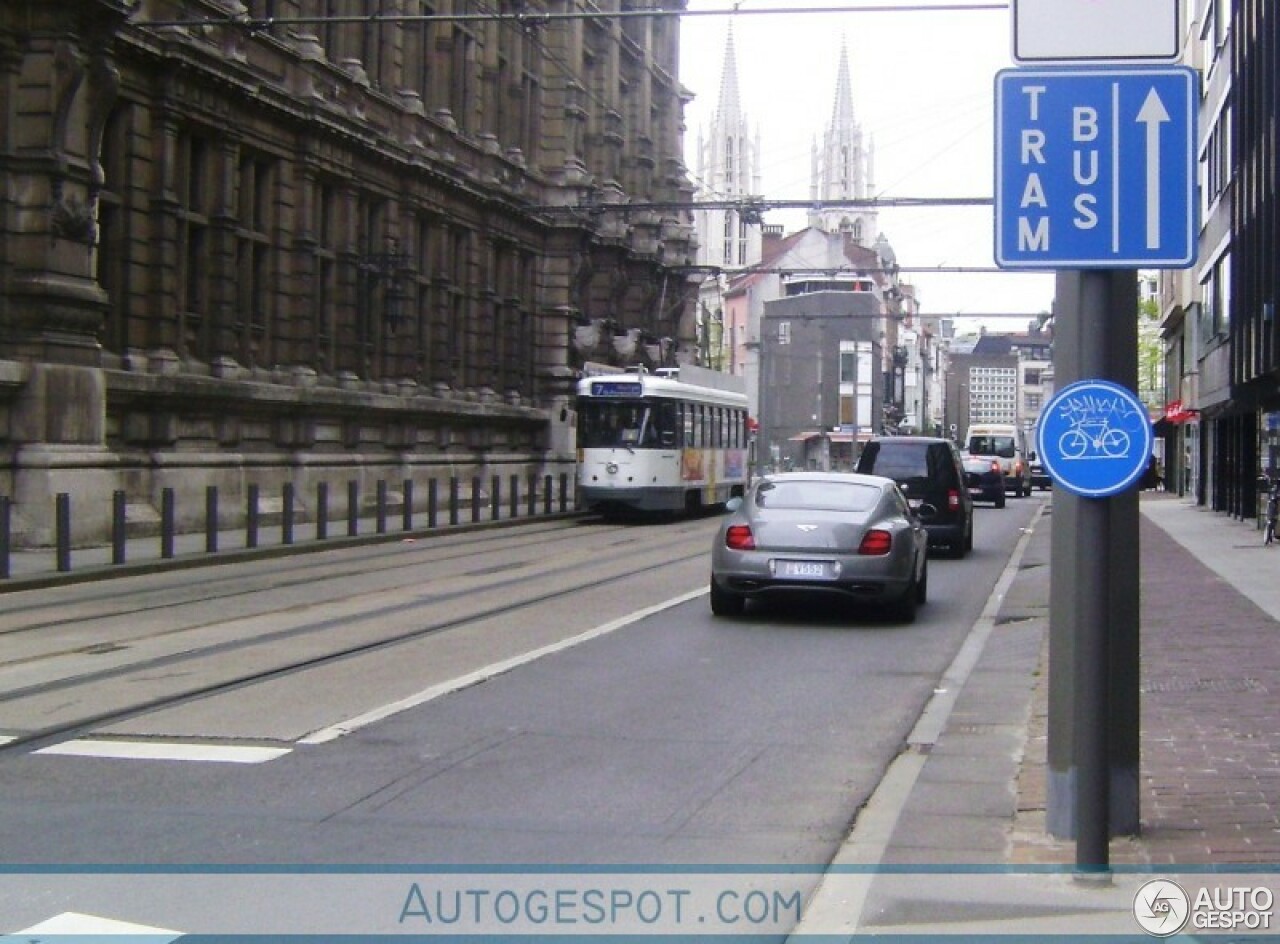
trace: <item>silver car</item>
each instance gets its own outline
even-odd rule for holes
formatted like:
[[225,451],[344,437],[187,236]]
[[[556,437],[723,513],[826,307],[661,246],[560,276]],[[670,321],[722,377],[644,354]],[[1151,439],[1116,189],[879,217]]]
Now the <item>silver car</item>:
[[902,621],[913,621],[917,605],[926,601],[928,576],[927,532],[894,481],[880,476],[849,473],[800,472],[771,475],[758,480],[743,498],[731,499],[713,545],[710,587],[710,608],[718,617],[742,614],[747,599],[773,595],[807,593],[836,594],[855,602],[885,605]]

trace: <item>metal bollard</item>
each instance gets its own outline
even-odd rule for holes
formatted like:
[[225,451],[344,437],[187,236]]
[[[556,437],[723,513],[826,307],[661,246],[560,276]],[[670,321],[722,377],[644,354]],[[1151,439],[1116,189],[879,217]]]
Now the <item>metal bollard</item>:
[[407,532],[413,529],[413,479],[404,479],[402,487],[402,530]]
[[559,479],[559,502],[560,512],[563,513],[567,510],[568,498],[568,477],[566,473],[561,473]]
[[480,521],[481,496],[481,479],[477,476],[473,476],[471,482],[471,519],[473,523]]
[[379,479],[376,484],[375,514],[376,518],[376,533],[385,535],[387,528],[387,509],[388,495],[387,484],[385,480]]
[[436,479],[433,478],[428,481],[428,527],[432,529],[436,528],[438,516],[438,487]]
[[112,565],[120,565],[126,563],[127,543],[127,500],[126,491],[116,489],[113,493],[112,510]]
[[491,479],[491,520],[496,521],[500,518],[500,477],[494,474]]
[[246,529],[246,547],[252,549],[258,546],[259,512],[259,495],[260,489],[257,484],[249,484],[247,488]]
[[549,515],[552,511],[553,495],[553,477],[549,474],[544,477],[544,512]]
[[68,572],[71,568],[70,539],[70,497],[68,493],[58,493],[55,497],[56,567],[59,572]]
[[527,512],[530,517],[535,516],[537,511],[537,478],[536,473],[530,472],[528,476]]
[[283,484],[282,495],[283,502],[281,523],[282,533],[282,544],[291,545],[294,541],[294,502],[295,492],[294,483],[287,482]]
[[511,474],[509,479],[510,485],[510,501],[509,512],[511,519],[518,518],[519,500],[518,490],[519,486],[519,476],[516,474]]
[[0,579],[9,579],[13,572],[13,566],[9,561],[9,555],[13,548],[13,536],[9,528],[13,526],[13,500],[7,495],[0,495]]
[[11,577],[11,524],[12,516],[11,512],[12,502],[8,496],[0,496],[0,579],[7,579]]
[[452,525],[457,525],[459,520],[459,483],[456,476],[451,476],[450,480],[449,499],[449,523]]
[[349,538],[357,536],[358,530],[359,493],[357,480],[349,480],[347,491],[347,530]]
[[317,540],[327,540],[328,528],[328,482],[318,482],[317,486],[316,501],[316,529],[315,536]]
[[207,553],[216,553],[218,549],[218,490],[216,485],[206,486],[205,518],[206,528],[206,535],[205,548]]
[[175,494],[172,487],[162,488],[161,499],[161,558],[166,559],[171,559],[175,556],[174,539],[176,521],[175,500]]

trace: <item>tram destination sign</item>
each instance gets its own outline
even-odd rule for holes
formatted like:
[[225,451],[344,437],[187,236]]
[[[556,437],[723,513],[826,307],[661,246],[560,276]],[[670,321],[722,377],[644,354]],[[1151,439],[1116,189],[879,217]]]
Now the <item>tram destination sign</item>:
[[594,380],[591,384],[592,395],[604,397],[638,397],[643,396],[643,382],[633,380],[625,381],[605,380]]
[[1194,264],[1196,253],[1196,119],[1198,79],[1194,71],[1183,67],[1099,67],[1083,69],[1007,69],[996,76],[995,261],[1000,267],[1032,269],[1093,268],[1185,268]]

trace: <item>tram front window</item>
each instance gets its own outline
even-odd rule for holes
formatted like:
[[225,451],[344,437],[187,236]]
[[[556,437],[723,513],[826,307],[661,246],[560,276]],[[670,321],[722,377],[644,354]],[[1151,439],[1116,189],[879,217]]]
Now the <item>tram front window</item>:
[[625,447],[629,448],[658,446],[661,433],[657,427],[657,415],[645,404],[632,404],[605,402],[593,402],[580,410],[579,446],[585,448]]

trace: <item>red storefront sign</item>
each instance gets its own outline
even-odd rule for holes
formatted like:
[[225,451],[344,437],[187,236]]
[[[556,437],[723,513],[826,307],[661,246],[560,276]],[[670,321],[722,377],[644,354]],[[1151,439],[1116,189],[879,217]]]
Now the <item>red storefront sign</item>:
[[1198,411],[1185,408],[1181,399],[1167,402],[1164,413],[1164,419],[1173,424],[1182,424],[1194,420],[1198,415]]

